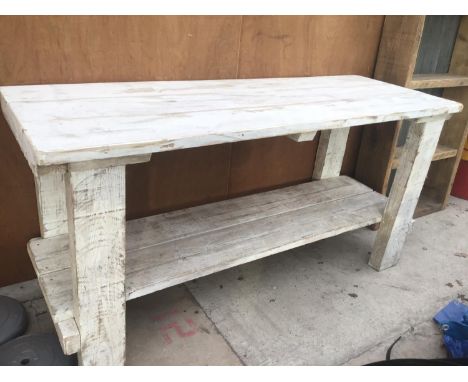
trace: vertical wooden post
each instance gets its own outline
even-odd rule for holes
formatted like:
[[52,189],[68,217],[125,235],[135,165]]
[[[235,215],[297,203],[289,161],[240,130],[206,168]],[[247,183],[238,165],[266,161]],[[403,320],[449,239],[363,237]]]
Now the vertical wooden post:
[[124,289],[125,265],[125,166],[121,165],[95,169],[79,168],[69,164],[66,182],[67,206],[69,217],[69,234],[75,320],[80,333],[81,350],[79,354],[79,362],[84,365],[123,365],[125,360],[125,293]]
[[[385,19],[374,72],[374,79],[387,82],[401,86],[406,86],[413,76],[426,16],[403,16],[387,15]],[[392,162],[399,132],[402,122],[389,122],[375,126],[363,126],[361,141],[355,168],[355,178],[366,185],[383,194],[387,194],[388,182],[392,168]]]
[[38,167],[35,172],[36,197],[37,199],[40,228],[42,237],[46,238],[68,233],[65,184],[66,165],[56,166]]
[[342,164],[349,132],[349,128],[340,128],[342,129],[325,130],[321,132],[320,139],[315,161],[315,165],[313,173],[313,179],[322,179],[340,176]]
[[408,232],[412,224],[414,211],[426,177],[444,122],[443,118],[426,122],[414,122],[409,131],[400,162],[384,213],[369,262],[370,266],[379,271],[393,266],[397,264]]

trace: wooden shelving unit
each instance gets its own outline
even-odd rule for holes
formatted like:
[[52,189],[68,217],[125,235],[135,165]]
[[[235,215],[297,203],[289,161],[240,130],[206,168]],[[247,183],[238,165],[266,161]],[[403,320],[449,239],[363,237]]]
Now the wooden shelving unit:
[[[464,111],[445,123],[414,217],[419,217],[445,208],[462,153],[467,134],[468,110],[468,16],[387,16],[385,22],[375,70],[374,78],[457,101],[465,105]],[[401,122],[391,123],[393,128],[372,129],[368,127],[364,128],[356,169],[355,178],[387,196],[390,191],[395,173],[398,167],[401,149],[405,142],[408,127]]]
[[[451,158],[456,156],[458,152],[458,149],[439,144],[437,147],[433,157],[432,161],[436,161]],[[398,167],[400,158],[401,157],[402,147],[400,146],[395,149],[395,154],[392,163],[392,168],[395,169]]]
[[407,87],[414,89],[427,89],[446,88],[455,87],[468,86],[468,75],[465,76],[461,75],[454,75],[446,73],[439,74],[437,73],[435,74],[414,74],[408,84]]

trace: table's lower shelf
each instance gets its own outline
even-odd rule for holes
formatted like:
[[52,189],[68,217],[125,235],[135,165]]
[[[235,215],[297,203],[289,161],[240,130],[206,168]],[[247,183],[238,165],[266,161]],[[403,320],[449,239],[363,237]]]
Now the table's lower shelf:
[[[127,222],[126,295],[128,300],[203,276],[348,231],[380,222],[387,198],[350,178],[343,176],[299,185],[135,220]],[[74,324],[72,304],[72,284],[68,251],[68,235],[63,235],[52,238],[31,240],[27,247],[40,284],[65,352],[76,352],[79,348],[79,335]]]

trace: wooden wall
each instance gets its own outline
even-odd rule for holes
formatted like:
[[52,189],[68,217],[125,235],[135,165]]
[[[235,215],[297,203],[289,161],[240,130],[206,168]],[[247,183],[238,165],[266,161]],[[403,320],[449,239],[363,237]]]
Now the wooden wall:
[[[153,80],[175,80],[354,74],[372,76],[383,23],[382,16],[202,16],[85,17],[79,16],[65,17],[1,16],[0,21],[0,85]],[[275,138],[155,154],[150,163],[130,166],[127,177],[127,193],[128,219],[168,210],[305,181],[311,178],[317,142],[295,143],[285,138]],[[0,117],[0,286],[33,278],[34,274],[26,252],[26,241],[39,234],[33,178],[24,158],[4,119]],[[342,172],[352,175],[360,139],[360,127],[352,129]]]

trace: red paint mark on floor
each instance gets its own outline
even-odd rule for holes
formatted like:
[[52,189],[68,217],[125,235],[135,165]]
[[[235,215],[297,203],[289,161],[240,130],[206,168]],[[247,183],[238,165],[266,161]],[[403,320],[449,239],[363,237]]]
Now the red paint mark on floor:
[[198,330],[197,326],[195,324],[192,319],[185,318],[184,321],[188,326],[189,328],[188,330],[184,330],[177,322],[172,322],[159,329],[163,337],[166,344],[171,344],[173,341],[170,333],[174,334],[174,331],[170,332],[171,330],[175,330],[175,333],[178,337],[183,338],[190,337],[196,334]]
[[194,335],[198,332],[198,327],[191,318],[186,318],[182,317],[182,316],[177,308],[173,308],[165,312],[153,315],[151,318],[152,320],[162,324],[167,321],[172,320],[170,322],[159,328],[159,330],[164,339],[164,342],[168,345],[172,343],[174,336],[181,338],[186,338],[190,337]]

